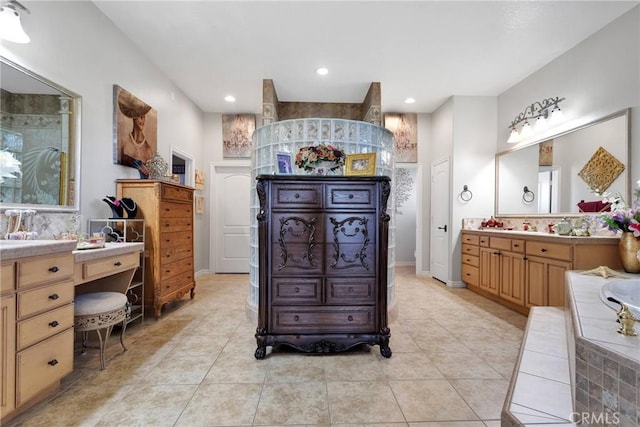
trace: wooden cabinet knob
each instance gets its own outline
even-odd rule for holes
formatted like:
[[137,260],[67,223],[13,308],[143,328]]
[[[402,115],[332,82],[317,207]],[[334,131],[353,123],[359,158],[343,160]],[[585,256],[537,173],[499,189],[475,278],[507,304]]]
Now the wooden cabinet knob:
[[58,322],[54,320],[55,321],[50,322],[49,325],[50,326],[55,328],[56,327],[59,325],[59,322]]
[[59,363],[56,359],[53,359],[47,363],[51,366],[54,366],[58,364]]
[[353,316],[349,315],[351,316],[348,316],[348,321],[353,321]]
[[59,297],[59,295],[54,293],[55,294],[50,295],[48,298],[52,300],[57,300]]
[[294,316],[294,321],[298,321],[299,320],[299,316],[297,315]]
[[54,266],[48,269],[48,270],[53,273],[55,273],[59,271],[59,268],[56,266]]

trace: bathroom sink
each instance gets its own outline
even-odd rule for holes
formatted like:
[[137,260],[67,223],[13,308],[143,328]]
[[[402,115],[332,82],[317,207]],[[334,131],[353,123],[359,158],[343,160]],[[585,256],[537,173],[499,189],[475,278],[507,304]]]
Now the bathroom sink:
[[620,305],[609,300],[606,298],[611,297],[627,305],[634,316],[638,320],[640,320],[640,279],[623,279],[609,282],[602,286],[600,293],[600,297],[606,305],[617,311],[620,309]]

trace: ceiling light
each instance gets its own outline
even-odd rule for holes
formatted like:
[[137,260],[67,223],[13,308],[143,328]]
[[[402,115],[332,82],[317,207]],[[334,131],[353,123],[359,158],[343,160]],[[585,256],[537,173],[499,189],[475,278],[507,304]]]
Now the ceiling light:
[[416,102],[416,100],[414,98],[410,97],[406,99],[405,99],[404,103],[408,104],[412,104]]
[[227,102],[234,102],[236,101],[235,97],[231,95],[228,95],[224,97],[224,100]]
[[21,4],[15,0],[10,0],[5,5],[0,8],[0,38],[9,41],[17,43],[29,43],[31,38],[23,31],[19,13],[16,9],[21,9],[29,13],[29,10]]
[[316,73],[319,75],[323,75],[323,76],[328,74],[329,70],[327,68],[323,67],[316,69]]
[[[534,130],[528,121],[535,119],[535,131],[538,132],[546,129],[549,124],[556,124],[561,116],[561,112],[558,104],[566,98],[554,97],[556,98],[548,98],[541,101],[537,101],[526,107],[524,111],[514,118],[509,127],[511,131],[507,143],[515,143],[532,136],[534,134]],[[517,128],[522,122],[522,125],[519,133]]]

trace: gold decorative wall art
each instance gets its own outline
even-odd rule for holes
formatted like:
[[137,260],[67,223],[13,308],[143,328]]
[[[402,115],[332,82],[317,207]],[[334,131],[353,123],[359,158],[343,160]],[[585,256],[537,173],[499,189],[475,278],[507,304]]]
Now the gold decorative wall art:
[[625,169],[624,163],[622,163],[605,149],[600,146],[578,174],[591,189],[598,193],[603,193]]

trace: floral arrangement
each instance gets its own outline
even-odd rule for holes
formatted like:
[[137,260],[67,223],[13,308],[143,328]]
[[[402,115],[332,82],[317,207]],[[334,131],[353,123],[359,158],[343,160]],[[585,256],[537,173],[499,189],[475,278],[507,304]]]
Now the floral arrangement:
[[635,237],[640,237],[640,179],[636,184],[638,188],[634,191],[635,199],[631,206],[627,206],[622,197],[620,196],[609,197],[605,192],[603,201],[610,203],[612,211],[601,214],[600,219],[601,221],[610,231],[633,232]]
[[296,153],[295,164],[306,171],[310,171],[314,169],[314,165],[318,162],[323,161],[327,161],[336,163],[328,170],[334,170],[344,165],[345,161],[345,156],[343,151],[330,144],[321,144],[302,148]]
[[0,183],[4,183],[4,178],[17,178],[16,174],[20,175],[21,173],[20,167],[22,163],[16,159],[13,154],[9,152],[4,150],[0,150]]

